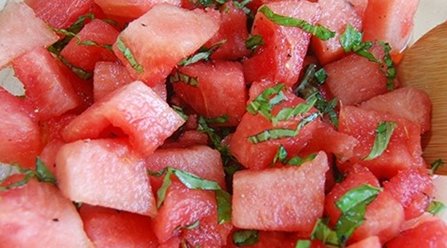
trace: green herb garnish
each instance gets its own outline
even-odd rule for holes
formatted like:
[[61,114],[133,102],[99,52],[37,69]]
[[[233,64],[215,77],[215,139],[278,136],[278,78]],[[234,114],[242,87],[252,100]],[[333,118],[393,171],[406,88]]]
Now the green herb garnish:
[[186,84],[191,86],[196,87],[198,86],[199,82],[197,77],[193,77],[178,71],[176,71],[170,75],[169,80],[170,83],[175,83],[182,82]]
[[376,135],[375,139],[374,144],[370,153],[364,160],[372,160],[382,155],[382,154],[387,148],[390,141],[392,135],[397,125],[396,123],[392,122],[384,121],[386,122],[381,122],[378,126],[376,130]]
[[278,123],[276,122],[288,120],[297,116],[299,116],[305,114],[310,111],[317,101],[318,100],[316,96],[314,95],[313,95],[304,103],[299,104],[293,108],[284,108],[281,110],[279,112],[276,116],[272,118],[273,122],[274,123]]
[[324,220],[319,219],[315,225],[313,230],[311,234],[311,239],[314,240],[319,240],[324,244],[328,245],[337,246],[339,245],[339,240],[337,234],[337,233],[327,226],[328,225],[322,221]]
[[446,207],[442,202],[436,201],[432,201],[426,210],[428,212],[434,215],[438,215],[438,214],[446,209]]
[[142,65],[138,63],[134,56],[132,52],[124,43],[120,37],[119,36],[116,42],[116,45],[118,49],[123,55],[129,63],[134,70],[138,73],[140,73],[140,74],[144,72],[144,69]]
[[246,40],[245,44],[246,48],[253,51],[257,49],[259,47],[265,44],[265,43],[262,36],[260,35],[250,35],[248,39]]
[[185,66],[193,64],[203,60],[205,61],[209,61],[211,57],[212,54],[224,44],[226,43],[226,40],[222,40],[209,47],[210,48],[203,47],[198,50],[198,52],[189,57],[184,59],[177,64],[180,66]]
[[283,26],[290,27],[296,27],[301,29],[306,32],[311,34],[316,37],[322,40],[328,40],[331,38],[335,37],[335,32],[334,32],[323,26],[319,25],[313,25],[304,20],[291,17],[283,16],[275,13],[268,7],[264,5],[258,11],[264,14],[268,19],[276,24]]
[[247,112],[253,115],[260,114],[266,118],[266,119],[271,120],[272,118],[272,108],[277,104],[286,99],[282,91],[284,87],[284,84],[279,84],[272,87],[266,89],[252,101],[248,103],[246,108]]
[[445,165],[445,163],[442,159],[438,159],[436,160],[432,163],[430,169],[431,167],[431,172],[432,174],[436,174],[437,170],[441,167]]
[[310,248],[311,246],[311,241],[309,240],[298,240],[295,246],[295,248]]
[[234,232],[232,237],[233,241],[234,244],[240,246],[246,246],[253,245],[259,242],[259,232],[255,230],[239,230],[235,232]]

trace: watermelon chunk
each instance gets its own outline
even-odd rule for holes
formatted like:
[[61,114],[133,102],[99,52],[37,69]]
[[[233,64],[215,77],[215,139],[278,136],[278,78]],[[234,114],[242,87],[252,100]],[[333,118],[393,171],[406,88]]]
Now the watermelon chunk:
[[200,225],[196,228],[189,230],[184,230],[181,236],[185,243],[189,244],[195,247],[223,247],[227,242],[228,236],[233,228],[231,223],[218,224],[217,218],[216,214],[215,214],[202,218],[200,221]]
[[[398,201],[394,199],[390,193],[383,191],[378,196],[372,203],[367,206],[365,216],[365,220],[360,227],[358,227],[350,238],[348,242],[353,243],[360,241],[371,236],[378,236],[382,244],[383,243],[397,235],[399,233],[399,229],[404,219],[404,212],[402,207]],[[334,203],[350,190],[364,184],[368,184],[375,187],[379,187],[379,183],[376,177],[368,170],[359,166],[355,166],[349,171],[344,181],[335,185],[331,191],[327,196],[325,200],[325,211],[329,217],[331,225],[335,225],[341,214],[339,210]]]
[[[119,34],[119,32],[111,25],[99,19],[95,19],[88,23],[87,23],[77,35],[78,39],[74,38],[62,49],[61,54],[70,64],[88,71],[93,71],[95,67],[96,62],[101,61],[115,61],[117,59],[113,52],[103,46],[110,46],[114,43]],[[88,42],[87,45],[83,45],[82,42]],[[92,42],[97,43],[91,45]]]
[[212,59],[236,60],[244,56],[248,55],[248,51],[245,45],[245,41],[246,41],[248,37],[247,22],[247,16],[242,9],[235,7],[231,1],[224,4],[221,8],[221,22],[220,27],[218,31],[205,45],[205,47],[209,47],[216,43],[226,39],[226,42],[211,55]]
[[36,157],[40,151],[41,145],[39,133],[39,128],[35,120],[31,115],[32,111],[23,101],[16,97],[11,95],[2,88],[0,88],[0,117],[0,138],[0,161],[6,163],[18,163],[25,167],[33,167]]
[[[146,166],[148,170],[155,171],[160,171],[169,166],[170,167],[186,171],[205,179],[217,182],[223,188],[225,188],[224,172],[221,158],[219,152],[210,148],[207,146],[192,146],[194,147],[180,148],[158,149],[151,155],[146,158]],[[157,181],[157,178],[151,178],[152,183],[158,181],[161,185],[161,179]]]
[[430,98],[424,91],[410,87],[405,87],[386,93],[386,94],[377,96],[359,105],[360,108],[368,110],[373,110],[386,113],[409,120],[420,125],[422,134],[430,130],[431,124],[431,112],[432,106]]
[[94,78],[93,82],[94,88],[94,97],[95,101],[97,101],[110,93],[124,85],[131,83],[133,80],[125,67],[119,64],[111,62],[99,62],[95,64],[94,74]]
[[165,3],[177,6],[180,6],[181,2],[180,0],[131,0],[133,1],[125,0],[94,0],[96,4],[100,6],[104,13],[111,16],[115,16],[124,18],[130,20],[136,19],[144,14],[157,4]]
[[336,33],[335,37],[325,41],[321,40],[314,36],[312,40],[313,49],[317,56],[319,61],[323,65],[343,57],[344,51],[340,43],[340,37],[344,32],[348,24],[358,30],[362,31],[362,20],[350,3],[346,1],[334,0],[320,0],[318,2],[321,8],[321,17],[317,23],[328,28]]
[[[244,61],[244,71],[247,82],[260,81],[264,79],[270,80],[276,82],[281,82],[291,86],[297,82],[310,41],[311,35],[298,28],[280,26],[267,19],[262,13],[258,12],[255,17],[253,28],[251,32],[254,35],[262,35],[265,44],[256,51],[252,57]],[[320,9],[317,3],[313,3],[306,1],[300,1],[296,2],[290,1],[282,1],[265,4],[275,13],[286,16],[302,19],[314,25],[319,18],[320,14]]]
[[329,169],[326,154],[321,151],[313,161],[305,163],[299,167],[272,168],[259,171],[244,170],[235,173],[233,183],[233,206],[232,219],[233,225],[239,228],[248,229],[279,231],[297,231],[307,233],[311,232],[317,219],[321,217],[323,213],[325,172]]
[[[404,119],[373,111],[369,111],[351,106],[341,107],[339,119],[339,131],[355,137],[359,141],[358,145],[354,148],[354,157],[345,164],[340,165],[341,170],[345,170],[354,164],[357,163],[367,167],[380,179],[388,179],[397,174],[399,170],[424,167],[425,163],[421,156],[422,153],[420,141],[420,129],[418,125]],[[384,121],[391,121],[397,124],[386,150],[377,158],[370,160],[364,160],[368,155],[372,149],[375,138],[375,132],[379,123]]]
[[[134,79],[141,80],[151,86],[161,83],[165,79],[180,60],[192,54],[210,39],[217,31],[219,27],[219,20],[199,9],[191,11],[167,4],[160,4],[151,9],[145,14],[136,20],[130,23],[124,31],[120,34],[118,42],[113,45],[114,52],[127,68]],[[128,49],[126,58],[123,53],[124,47]],[[129,63],[129,58],[136,61]]]
[[[360,103],[373,97],[387,92],[387,79],[381,69],[379,64],[369,61],[365,58],[354,54],[345,57],[339,60],[326,65],[324,67],[328,75],[325,85],[327,86],[331,94],[339,100],[344,105],[354,105]],[[376,58],[381,58],[381,53],[376,49],[372,51]]]
[[53,27],[58,28],[67,28],[71,25],[81,16],[88,13],[93,13],[97,12],[94,1],[92,0],[25,0],[24,2],[33,9],[37,16],[47,23]]
[[368,4],[368,0],[347,0],[353,7],[358,15],[358,16],[362,18],[363,21],[364,14],[366,10]]
[[405,211],[405,219],[407,220],[418,217],[425,212],[430,203],[431,199],[433,196],[433,183],[431,177],[426,169],[409,169],[407,170],[401,171],[387,182],[384,183],[385,190],[391,193],[393,197],[401,203]]
[[84,224],[84,229],[94,245],[98,248],[138,247],[157,248],[158,246],[158,242],[151,228],[151,221],[149,217],[111,209],[82,204],[79,213]]
[[0,27],[0,69],[12,60],[17,57],[36,48],[41,47],[48,46],[57,41],[59,38],[43,21],[36,17],[32,9],[23,3],[17,3],[13,1],[9,1],[5,7],[0,13],[0,23],[2,24]]
[[150,216],[155,216],[156,212],[155,199],[152,193],[151,188],[144,164],[144,160],[140,157],[132,152],[126,142],[119,140],[83,140],[67,144],[61,147],[57,155],[56,161],[58,185],[63,194],[68,198],[73,201],[102,206]]
[[364,16],[364,40],[377,40],[389,42],[394,52],[397,53],[404,49],[408,42],[414,25],[413,19],[416,12],[419,0],[369,0]]
[[404,231],[397,237],[386,244],[386,247],[391,248],[399,248],[403,247],[410,248],[418,248],[422,247],[427,248],[432,248],[447,247],[447,225],[440,219],[433,219],[435,220],[423,222],[414,228]]
[[376,236],[372,236],[350,245],[346,248],[381,248],[382,246],[380,242],[380,239]]
[[[92,245],[83,229],[83,223],[72,202],[62,196],[55,186],[31,180],[25,186],[0,193],[1,204],[0,205],[0,241],[2,247],[91,247]],[[33,241],[37,243],[29,243]]]
[[198,83],[194,86],[181,81],[176,82],[173,84],[175,93],[189,105],[199,114],[210,118],[227,116],[227,121],[221,125],[228,126],[236,126],[240,121],[245,111],[245,107],[247,99],[247,92],[244,79],[242,67],[239,62],[217,61],[211,64],[207,63],[197,63],[184,67],[178,69],[179,73],[187,75],[196,79]]
[[66,141],[73,141],[81,139],[101,137],[101,135],[108,127],[113,126],[121,129],[129,138],[132,146],[144,155],[150,155],[168,137],[184,123],[184,120],[173,110],[155,93],[148,87],[144,83],[136,81],[123,87],[97,102],[71,122],[63,131],[63,136]]
[[26,99],[30,101],[35,107],[35,111],[41,120],[46,120],[60,115],[79,106],[81,102],[71,83],[75,75],[61,62],[54,57],[45,48],[38,48],[21,56],[14,60],[12,64],[17,78],[23,83],[26,90]]

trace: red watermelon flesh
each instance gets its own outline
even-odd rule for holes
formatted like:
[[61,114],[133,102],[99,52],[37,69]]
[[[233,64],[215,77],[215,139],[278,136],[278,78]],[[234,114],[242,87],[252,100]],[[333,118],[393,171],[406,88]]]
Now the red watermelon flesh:
[[57,41],[59,37],[41,20],[36,17],[32,9],[23,3],[17,3],[13,1],[9,1],[5,7],[0,13],[0,23],[2,24],[0,27],[0,68],[1,68],[17,57],[36,48],[48,46]]
[[227,116],[227,121],[221,125],[228,126],[236,126],[240,121],[245,111],[245,107],[247,99],[247,92],[243,74],[242,67],[239,62],[219,61],[212,63],[197,63],[184,67],[178,69],[179,73],[185,74],[196,79],[199,85],[193,86],[180,81],[174,83],[174,90],[177,95],[195,110],[199,114],[211,118]]
[[123,87],[97,102],[71,122],[63,131],[63,136],[66,141],[72,141],[89,138],[98,138],[107,128],[112,126],[121,129],[123,133],[129,136],[130,144],[138,151],[144,155],[150,155],[168,137],[184,123],[184,120],[161,99],[158,95],[142,82],[136,81]]
[[422,134],[430,130],[431,124],[431,114],[432,106],[430,98],[424,91],[410,87],[404,87],[373,98],[359,105],[360,108],[368,110],[373,110],[386,113],[409,120],[420,125]]
[[151,9],[151,8],[157,4],[166,3],[173,5],[180,6],[181,0],[131,0],[133,1],[125,0],[94,0],[96,4],[100,6],[105,14],[112,16],[116,16],[131,20],[135,19],[141,16]]
[[350,3],[346,1],[334,0],[320,0],[318,2],[321,8],[321,17],[317,23],[328,28],[336,33],[335,37],[328,40],[324,41],[316,37],[312,37],[312,44],[319,61],[323,65],[343,57],[344,51],[340,43],[340,36],[344,33],[347,26],[349,25],[360,31],[362,30],[362,20]]
[[[267,19],[262,13],[258,12],[256,15],[251,33],[254,35],[262,35],[265,44],[258,49],[251,58],[244,61],[244,74],[248,82],[260,81],[265,79],[277,82],[281,82],[291,86],[297,82],[309,44],[311,35],[298,28],[280,26]],[[313,3],[306,1],[292,2],[294,1],[283,1],[265,4],[273,11],[278,14],[305,20],[313,25],[319,19],[320,13],[320,9],[317,3]]]
[[365,12],[368,4],[368,0],[347,0],[353,7],[358,15],[359,16],[363,19],[364,15]]
[[22,166],[27,167],[34,167],[35,159],[38,154],[39,154],[41,147],[39,132],[39,128],[35,119],[32,115],[33,114],[31,108],[19,98],[11,95],[2,88],[0,88],[0,117],[0,135],[2,138],[0,141],[0,161],[6,163],[18,163]]
[[321,217],[323,213],[324,201],[324,192],[325,172],[329,169],[326,154],[321,151],[314,160],[303,164],[299,167],[270,168],[261,171],[245,170],[237,172],[234,176],[233,185],[233,204],[232,221],[234,226],[239,228],[274,231],[297,231],[310,234],[317,219]]
[[[422,153],[420,141],[420,129],[418,125],[407,120],[382,113],[364,110],[353,106],[347,106],[341,108],[339,120],[339,131],[355,137],[359,142],[354,151],[354,158],[339,167],[344,170],[353,164],[358,163],[369,168],[379,179],[388,179],[397,174],[399,170],[424,167],[425,163],[421,156]],[[364,160],[371,151],[376,135],[376,130],[379,124],[384,121],[390,121],[397,124],[386,150],[378,157],[372,160]]]
[[155,199],[152,193],[143,159],[134,153],[123,140],[81,140],[76,142],[67,144],[61,147],[57,155],[56,161],[58,185],[63,194],[68,198],[73,201],[113,208],[117,209],[151,216],[155,216],[156,212]]
[[217,217],[218,215],[214,214],[203,218],[200,221],[200,225],[196,228],[189,230],[184,230],[182,234],[182,239],[188,244],[195,247],[223,247],[227,242],[228,237],[233,227],[231,223],[218,224]]
[[397,237],[386,244],[386,247],[391,248],[399,248],[403,247],[410,248],[436,248],[447,247],[447,226],[443,220],[439,219],[435,219],[433,220],[424,222],[415,227],[415,228],[404,231]]
[[120,34],[119,39],[126,48],[128,48],[135,62],[131,64],[120,49],[116,42],[113,49],[116,55],[127,68],[133,78],[141,80],[152,86],[162,83],[179,61],[192,54],[208,41],[217,31],[219,27],[219,21],[214,12],[210,10],[211,14],[206,13],[202,10],[198,9],[192,11],[166,4],[157,5],[142,16],[129,24],[125,30]]
[[369,237],[364,239],[360,241],[350,245],[346,248],[381,248],[382,246],[380,240],[377,236],[371,236]]
[[26,90],[26,99],[32,103],[35,107],[35,111],[41,120],[46,120],[60,115],[79,106],[81,102],[72,85],[73,73],[63,64],[44,48],[37,48],[30,52],[24,54],[13,61],[13,66],[16,76],[23,83]]
[[148,248],[158,248],[158,243],[157,239],[152,231],[151,220],[149,217],[117,210],[82,204],[79,212],[84,224],[84,229],[94,245],[98,248],[119,248],[123,247]]
[[43,247],[91,247],[91,243],[83,229],[83,223],[72,202],[62,196],[55,186],[31,180],[24,186],[0,193],[1,204],[0,205],[0,241],[2,247],[28,247],[32,248]]

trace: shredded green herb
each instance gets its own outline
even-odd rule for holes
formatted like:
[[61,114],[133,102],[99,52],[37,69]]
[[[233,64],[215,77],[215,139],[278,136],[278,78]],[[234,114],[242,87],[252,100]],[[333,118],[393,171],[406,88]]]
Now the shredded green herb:
[[260,35],[250,35],[246,41],[245,44],[246,48],[253,51],[257,49],[259,47],[265,44],[263,37]]
[[193,64],[203,60],[204,61],[209,61],[211,57],[212,54],[223,45],[226,43],[226,40],[222,40],[209,47],[210,48],[203,47],[198,50],[198,52],[189,57],[184,59],[177,64],[180,66],[185,66]]
[[247,112],[253,115],[259,114],[265,117],[266,119],[271,120],[272,118],[272,108],[279,103],[286,99],[282,91],[284,87],[284,84],[278,84],[274,86],[266,89],[259,95],[253,101],[249,102],[246,108]]
[[390,141],[392,135],[397,125],[396,123],[392,122],[385,121],[380,123],[379,124],[376,130],[376,135],[374,143],[372,149],[370,153],[365,159],[366,160],[372,160],[382,155],[383,153],[387,148]]
[[436,174],[437,170],[441,167],[445,165],[445,163],[442,159],[438,159],[434,161],[431,165],[431,172],[432,174]]
[[446,207],[442,202],[436,201],[432,201],[428,207],[426,211],[434,215],[437,215],[446,209]]
[[193,77],[183,73],[177,70],[170,75],[169,80],[170,83],[175,83],[182,82],[186,84],[191,86],[196,87],[198,86],[199,82],[197,77]]
[[126,45],[119,36],[116,42],[116,45],[118,49],[123,55],[129,63],[134,70],[138,73],[140,73],[140,74],[144,72],[144,69],[142,65],[138,63],[134,56],[132,52]]
[[254,245],[259,242],[259,232],[255,230],[239,230],[233,233],[233,235],[232,240],[233,238],[233,243],[238,246],[245,246]]

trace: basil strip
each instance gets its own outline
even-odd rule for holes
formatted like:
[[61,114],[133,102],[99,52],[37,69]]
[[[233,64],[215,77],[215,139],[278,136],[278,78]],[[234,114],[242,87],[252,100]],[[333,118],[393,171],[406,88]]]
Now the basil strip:
[[183,120],[187,121],[189,118],[190,117],[186,114],[185,114],[184,110],[181,107],[174,105],[171,106],[171,107]]
[[144,72],[144,69],[142,65],[138,63],[134,56],[132,52],[124,43],[119,36],[116,42],[116,44],[118,49],[123,55],[127,60],[131,66],[136,72],[141,74],[142,73]]
[[378,195],[381,191],[381,189],[365,184],[350,190],[341,197],[336,203],[337,208],[341,210],[342,214],[337,223],[335,228],[340,244],[345,244],[345,243],[356,229],[364,222],[364,216],[368,205],[377,198]]
[[259,242],[259,232],[255,230],[239,230],[235,232],[234,232],[232,237],[233,241],[234,244],[240,246],[246,246],[253,245]]
[[227,43],[225,39],[214,44],[210,47],[209,48],[203,47],[198,50],[198,52],[189,57],[184,59],[177,64],[180,66],[185,66],[193,64],[203,60],[205,61],[209,61],[212,54],[224,44]]
[[228,120],[228,116],[226,115],[221,116],[212,118],[205,118],[206,122],[210,124],[222,124],[227,122]]
[[269,129],[255,135],[248,137],[249,141],[254,144],[255,144],[271,140],[275,140],[285,138],[295,137],[297,133],[296,130],[290,129],[280,128],[276,128],[278,129]]
[[47,183],[56,184],[56,178],[53,173],[49,170],[42,160],[38,157],[36,159],[36,166],[35,175],[38,180],[38,181]]
[[434,215],[436,215],[445,210],[446,208],[446,207],[442,202],[436,201],[432,201],[426,210],[428,212]]
[[283,26],[290,27],[297,27],[308,33],[309,33],[322,40],[328,40],[331,38],[335,37],[335,32],[334,32],[323,26],[319,25],[313,25],[304,20],[291,17],[283,16],[275,13],[267,6],[263,5],[258,11],[264,14],[268,19],[276,24]]
[[326,80],[328,76],[325,70],[323,69],[325,68],[322,68],[317,71],[316,71],[314,75],[317,80],[320,83],[318,84],[323,84]]
[[157,192],[157,207],[160,208],[165,200],[167,191],[172,182],[171,176],[174,175],[179,179],[179,181],[189,189],[215,191],[215,195],[216,199],[218,215],[218,223],[221,224],[227,222],[231,220],[231,195],[223,190],[216,182],[204,179],[197,176],[193,174],[186,172],[182,170],[176,169],[170,167],[166,167],[162,172],[157,173],[151,172],[147,172],[153,175],[157,174],[159,175],[165,173],[162,185]]
[[339,240],[336,232],[334,231],[325,224],[322,219],[319,219],[315,225],[313,230],[311,234],[311,239],[314,240],[320,240],[323,244],[337,246],[339,245]]
[[306,162],[312,161],[312,160],[316,158],[317,155],[315,154],[311,154],[304,158],[300,158],[302,157],[296,156],[292,157],[288,162],[287,160],[287,165],[295,166],[299,166]]
[[363,34],[355,29],[354,27],[349,24],[348,24],[346,28],[344,33],[340,36],[340,43],[343,48],[345,52],[353,52],[359,55],[368,59],[369,61],[379,63],[379,62],[369,50],[372,46],[372,42],[364,42],[362,41],[363,37]]
[[376,158],[382,155],[382,154],[387,148],[390,141],[392,135],[394,131],[397,126],[397,124],[393,122],[384,121],[379,124],[376,130],[376,135],[374,144],[370,153],[364,160],[371,160]]
[[309,240],[298,240],[295,246],[295,248],[310,248],[311,246],[311,241]]
[[245,45],[247,49],[252,50],[252,51],[265,44],[265,43],[262,36],[260,35],[250,35],[248,39],[246,40]]
[[304,103],[299,104],[293,108],[284,108],[272,119],[274,124],[280,121],[288,120],[297,116],[300,115],[304,114],[311,110],[312,107],[314,106],[318,99],[315,95],[313,95]]
[[170,83],[173,83],[182,82],[191,86],[196,87],[197,87],[199,83],[197,77],[193,77],[183,73],[179,72],[180,71],[175,71],[174,73],[170,75],[169,80]]
[[273,160],[273,164],[274,164],[279,161],[279,162],[283,163],[283,164],[287,162],[287,158],[288,154],[284,146],[282,145],[280,145],[276,154],[275,155]]
[[431,173],[434,174],[436,173],[439,168],[445,165],[445,163],[442,159],[438,159],[434,161],[431,165]]
[[252,101],[248,103],[246,108],[247,112],[253,115],[260,114],[269,120],[273,117],[271,113],[273,106],[277,104],[285,99],[284,95],[282,91],[284,87],[284,84],[279,84],[272,87],[266,89]]
[[391,46],[387,43],[381,42],[381,46],[382,46],[384,51],[383,64],[385,75],[387,78],[387,89],[389,90],[393,90],[395,86],[394,84],[394,80],[395,80],[397,75],[397,71],[395,67],[390,54],[391,50]]

